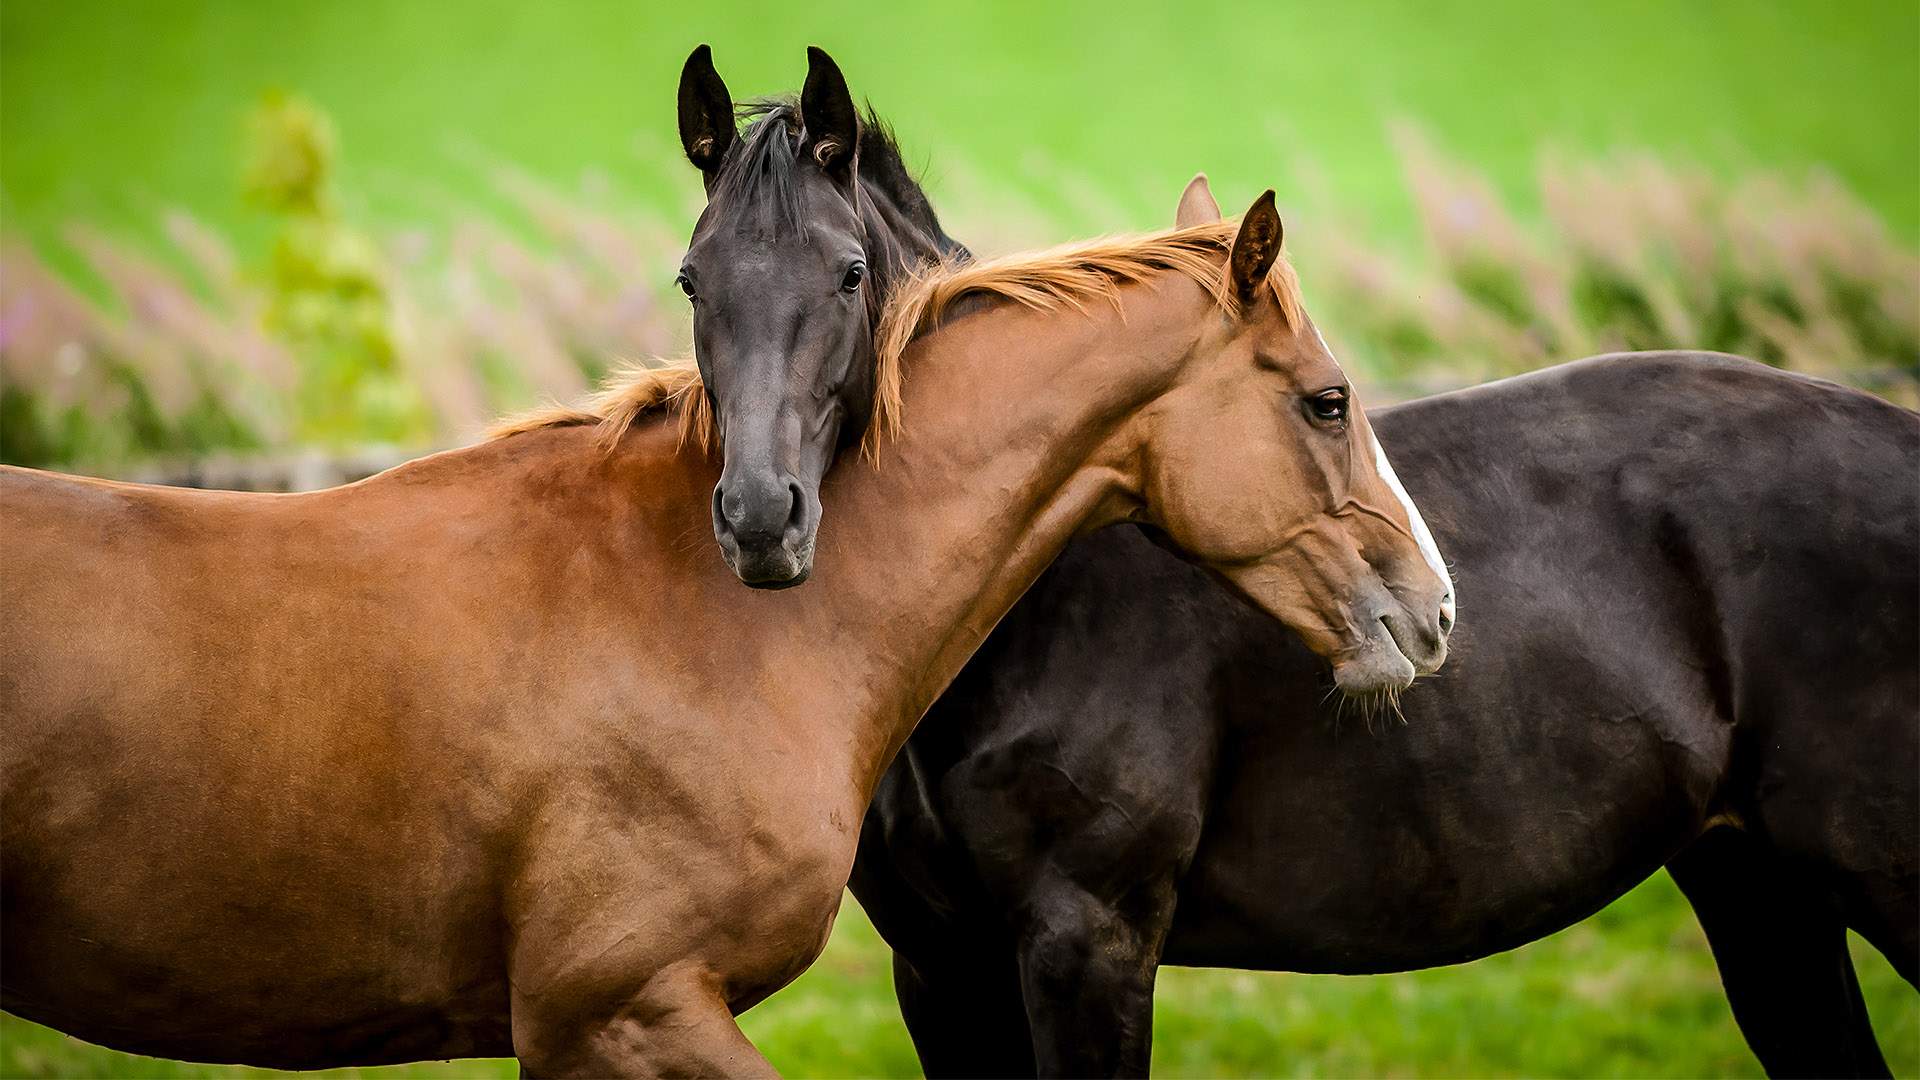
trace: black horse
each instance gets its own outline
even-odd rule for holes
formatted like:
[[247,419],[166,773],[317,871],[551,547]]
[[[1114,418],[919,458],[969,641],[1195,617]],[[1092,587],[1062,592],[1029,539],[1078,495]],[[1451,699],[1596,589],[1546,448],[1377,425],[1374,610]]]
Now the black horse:
[[852,889],[892,947],[901,1006],[928,1075],[1144,1073],[1148,1066],[1154,977],[1159,963],[1361,975],[1468,961],[1540,938],[1591,914],[1665,865],[1691,902],[1708,936],[1739,1025],[1772,1075],[1886,1075],[1845,947],[1855,928],[1913,983],[1920,960],[1920,416],[1850,389],[1717,354],[1669,353],[1601,357],[1373,413],[1377,433],[1456,570],[1462,611],[1447,669],[1404,694],[1404,722],[1370,727],[1329,699],[1320,664],[1300,645],[1130,526],[1080,540],[1008,616],[914,734],[882,785],[866,821]]

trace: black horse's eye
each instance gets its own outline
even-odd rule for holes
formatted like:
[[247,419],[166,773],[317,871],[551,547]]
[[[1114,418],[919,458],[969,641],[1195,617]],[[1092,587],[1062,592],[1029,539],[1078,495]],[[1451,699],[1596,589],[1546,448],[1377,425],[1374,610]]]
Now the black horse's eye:
[[690,300],[695,298],[695,292],[693,284],[689,276],[684,271],[675,278],[675,284]]
[[850,293],[858,290],[865,275],[866,267],[860,263],[855,263],[846,270],[840,286],[842,291]]
[[1328,423],[1335,423],[1345,420],[1348,412],[1348,396],[1344,390],[1335,388],[1323,391],[1307,399],[1307,404],[1311,415],[1314,419]]

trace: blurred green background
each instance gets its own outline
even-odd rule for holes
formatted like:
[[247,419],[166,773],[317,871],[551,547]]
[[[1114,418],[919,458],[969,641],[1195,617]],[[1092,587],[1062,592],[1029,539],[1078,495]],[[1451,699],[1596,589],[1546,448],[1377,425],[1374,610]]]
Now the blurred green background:
[[[177,0],[10,0],[3,9],[6,152],[1,168],[11,218],[33,230],[76,216],[142,225],[155,202],[181,204],[223,225],[241,224],[232,172],[240,108],[269,86],[301,91],[330,109],[353,146],[343,185],[381,221],[435,218],[475,191],[464,166],[493,155],[560,180],[592,168],[657,199],[687,192],[671,112],[678,69],[693,44],[708,40],[736,98],[798,88],[807,43],[825,46],[938,176],[956,162],[1042,201],[1070,231],[1158,227],[1188,175],[1204,168],[1236,203],[1310,162],[1356,204],[1402,232],[1413,224],[1382,121],[1409,115],[1512,194],[1525,195],[1534,157],[1544,144],[1590,149],[1627,145],[1683,154],[1724,168],[1824,166],[1883,212],[1909,242],[1920,235],[1920,75],[1915,74],[1920,11],[1913,3],[1614,0],[1588,4],[1453,0],[1401,3],[1187,5],[1079,0],[926,5],[847,2],[644,5],[606,0],[529,4],[510,0],[182,3]],[[1084,207],[1059,171],[1096,186],[1108,204]]]
[[793,89],[804,73],[803,45],[823,43],[899,132],[954,233],[984,252],[1165,223],[1184,179],[1204,168],[1230,211],[1274,184],[1318,324],[1380,399],[1412,396],[1610,349],[1693,345],[1848,380],[1908,403],[1920,398],[1920,307],[1913,290],[1920,223],[1920,7],[1909,0],[1554,4],[1519,2],[1183,5],[1104,3],[634,5],[611,2],[7,0],[0,21],[0,460],[165,479],[181,457],[379,445],[415,450],[468,440],[499,412],[583,392],[613,358],[683,351],[684,308],[665,288],[700,195],[674,135],[673,84],[690,45],[709,40],[738,100]]
[[[670,354],[685,347],[684,312],[666,288],[700,196],[674,138],[673,85],[688,49],[708,40],[737,100],[798,87],[807,43],[824,45],[898,133],[953,233],[984,251],[1165,224],[1182,183],[1203,168],[1231,213],[1264,186],[1277,186],[1310,306],[1374,399],[1423,393],[1614,347],[1712,346],[1851,381],[1911,405],[1920,376],[1920,3],[1893,2],[1277,3],[1208,6],[1063,0],[940,5],[529,3],[477,0],[186,3],[175,0],[7,0],[0,4],[0,460],[165,480],[216,455],[269,462],[303,451],[408,453],[469,438],[499,411],[581,392],[617,357]],[[1168,970],[1160,982],[1155,1065],[1165,1075],[1755,1075],[1692,917],[1663,874],[1590,921],[1518,952],[1454,969],[1366,979]],[[850,900],[825,958],[742,1022],[775,1064],[792,1075],[905,1075],[915,1068],[892,998],[885,951]],[[0,1076],[195,1076],[234,1072],[116,1055],[0,1017]],[[1877,956],[1855,945],[1878,1031],[1897,1073],[1920,1075],[1920,1002]],[[454,1063],[363,1073],[511,1076],[511,1063]],[[235,483],[287,486],[272,463]]]

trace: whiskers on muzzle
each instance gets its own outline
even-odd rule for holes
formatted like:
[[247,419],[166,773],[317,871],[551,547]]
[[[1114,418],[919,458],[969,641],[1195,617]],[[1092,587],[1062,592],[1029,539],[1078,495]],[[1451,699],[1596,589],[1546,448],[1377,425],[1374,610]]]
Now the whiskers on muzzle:
[[[1360,690],[1347,690],[1336,683],[1329,687],[1320,702],[1323,711],[1331,704],[1333,725],[1336,733],[1349,718],[1357,719],[1364,724],[1369,735],[1378,734],[1377,724],[1383,727],[1390,721],[1397,721],[1400,726],[1407,726],[1409,722],[1402,706],[1402,697],[1412,686],[1393,686]],[[1414,685],[1423,679],[1439,678],[1439,672],[1415,675]]]

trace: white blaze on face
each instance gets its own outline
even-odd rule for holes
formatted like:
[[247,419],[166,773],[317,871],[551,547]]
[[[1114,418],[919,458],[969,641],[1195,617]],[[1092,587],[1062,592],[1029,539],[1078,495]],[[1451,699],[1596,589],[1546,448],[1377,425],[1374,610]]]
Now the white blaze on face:
[[[1455,615],[1455,596],[1450,577],[1430,531],[1416,507],[1395,474],[1381,446],[1369,427],[1368,432],[1374,455],[1376,470],[1405,509],[1416,542],[1426,562],[1439,578],[1444,590],[1441,608],[1446,621],[1451,625]],[[1321,347],[1330,358],[1333,354],[1315,325],[1314,331]]]
[[1412,500],[1400,482],[1376,437],[1369,429],[1377,472],[1405,508],[1413,535],[1427,563],[1440,579],[1445,590],[1441,608],[1449,624],[1454,620],[1455,598],[1449,575],[1430,531]]

